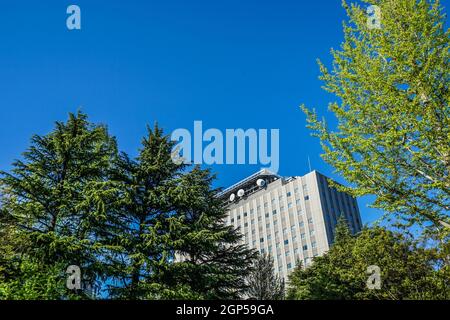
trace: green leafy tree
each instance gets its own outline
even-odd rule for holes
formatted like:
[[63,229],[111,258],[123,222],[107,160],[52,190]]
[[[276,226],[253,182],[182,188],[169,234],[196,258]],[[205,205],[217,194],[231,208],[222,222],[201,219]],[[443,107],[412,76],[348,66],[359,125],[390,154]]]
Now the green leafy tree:
[[258,259],[255,261],[254,265],[247,278],[247,283],[249,288],[247,292],[247,298],[255,300],[280,300],[284,299],[284,282],[275,272],[273,258],[268,255],[259,255]]
[[[346,223],[341,220],[337,227],[335,243],[325,255],[315,258],[311,266],[305,269],[298,266],[290,276],[289,281],[288,298],[305,300],[316,299],[389,299],[395,300],[412,299],[450,299],[449,277],[436,267],[435,260],[431,249],[425,249],[419,246],[416,242],[401,234],[392,232],[380,227],[365,229],[358,235],[352,237]],[[371,289],[366,285],[371,273],[367,273],[369,266],[378,266],[380,271],[380,289]]]
[[[221,299],[241,297],[247,288],[244,279],[256,254],[241,243],[241,235],[230,226],[225,225],[226,212],[217,196],[218,190],[211,187],[214,178],[209,171],[173,162],[171,155],[173,142],[157,127],[149,132],[136,159],[131,159],[125,154],[118,155],[115,140],[109,136],[106,127],[94,125],[88,122],[85,114],[70,115],[68,123],[57,123],[54,131],[45,136],[33,136],[31,147],[23,155],[24,160],[16,160],[10,173],[2,172],[0,179],[0,299],[73,299],[96,298],[92,289],[99,280],[107,288],[108,297],[126,299]],[[69,291],[66,287],[68,265],[76,265],[81,268],[84,291],[79,292]]]
[[106,127],[89,123],[85,114],[80,113],[70,115],[66,123],[57,122],[56,127],[51,133],[44,136],[34,135],[30,147],[23,155],[23,159],[13,163],[13,168],[10,173],[1,172],[0,181],[1,204],[0,219],[0,228],[2,235],[2,248],[0,252],[0,298],[15,299],[56,299],[89,298],[86,293],[68,291],[66,287],[66,270],[69,265],[78,265],[81,269],[84,288],[91,286],[103,275],[102,267],[97,258],[100,251],[97,242],[96,229],[104,216],[104,210],[96,205],[95,199],[98,186],[105,181],[110,164],[116,155],[116,141],[109,135]]
[[12,230],[0,224],[0,298],[8,296],[11,296],[11,294],[7,292],[8,288],[6,284],[9,283],[18,276],[19,257],[14,254],[14,239]]
[[308,117],[309,126],[322,141],[325,158],[353,187],[336,186],[356,196],[371,195],[377,196],[373,206],[395,214],[398,220],[410,224],[426,222],[441,230],[445,226],[450,227],[450,166],[449,47],[449,30],[444,28],[445,18],[439,0],[363,0],[368,5],[377,5],[381,11],[381,28],[371,28],[365,6],[344,4],[350,21],[344,24],[345,41],[338,50],[332,50],[333,64],[331,71],[320,63],[324,88],[339,99],[328,107],[337,118],[338,125],[335,130],[329,129],[324,121],[319,121],[316,112],[302,107]]
[[[142,145],[137,159],[130,159],[125,153],[120,156],[112,173],[110,197],[106,197],[105,202],[112,204],[110,213],[109,224],[103,233],[104,244],[111,249],[105,260],[110,267],[112,280],[108,288],[113,297],[123,299],[212,299],[238,298],[246,288],[244,276],[251,265],[254,253],[240,243],[241,235],[231,227],[224,224],[226,213],[217,196],[217,190],[211,188],[213,178],[209,171],[195,167],[188,170],[187,165],[174,163],[171,156],[174,144],[157,125],[142,141]],[[114,203],[114,198],[120,199]]]

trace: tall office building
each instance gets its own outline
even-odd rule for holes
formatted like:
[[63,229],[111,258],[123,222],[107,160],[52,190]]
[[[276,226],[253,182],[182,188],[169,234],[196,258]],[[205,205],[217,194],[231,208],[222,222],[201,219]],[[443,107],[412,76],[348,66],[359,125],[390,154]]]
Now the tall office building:
[[301,261],[305,265],[309,265],[313,257],[321,255],[328,250],[334,239],[334,231],[340,215],[344,215],[349,223],[350,230],[355,233],[361,230],[362,224],[356,199],[345,193],[339,192],[333,188],[329,187],[328,178],[316,171],[310,172],[304,176],[284,178],[265,169],[225,189],[220,195],[229,213],[226,222],[240,229],[243,236],[243,241],[251,248],[257,249],[260,253],[268,253],[273,257],[276,271],[284,278],[294,269],[297,261]]

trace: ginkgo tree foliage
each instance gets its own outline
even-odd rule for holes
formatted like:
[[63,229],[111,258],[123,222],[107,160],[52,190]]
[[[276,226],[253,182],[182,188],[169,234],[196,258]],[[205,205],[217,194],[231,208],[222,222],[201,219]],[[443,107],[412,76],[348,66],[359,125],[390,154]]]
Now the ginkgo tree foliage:
[[[331,68],[319,62],[324,89],[335,96],[336,100],[329,105],[329,110],[337,117],[337,128],[331,128],[316,112],[302,105],[302,108],[307,115],[308,125],[321,140],[324,152],[323,158],[330,164],[350,183],[350,187],[336,186],[356,196],[375,195],[374,207],[381,209],[409,225],[420,223],[443,231],[450,226],[450,138],[449,75],[450,70],[448,46],[449,40],[449,30],[445,28],[446,16],[439,1],[433,0],[366,0],[358,4],[343,3],[349,18],[343,27],[345,39],[340,48],[331,50],[333,61]],[[370,4],[379,7],[379,16],[367,16]],[[379,19],[379,28],[374,28],[374,19]]]

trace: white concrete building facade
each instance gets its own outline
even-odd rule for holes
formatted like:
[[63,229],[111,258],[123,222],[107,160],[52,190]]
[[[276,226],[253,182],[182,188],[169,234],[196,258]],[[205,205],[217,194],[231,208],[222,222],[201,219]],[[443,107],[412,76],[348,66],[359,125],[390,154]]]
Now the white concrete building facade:
[[310,264],[313,257],[321,255],[328,250],[334,239],[334,230],[341,213],[345,216],[353,233],[360,232],[362,225],[359,210],[356,199],[329,186],[328,178],[316,171],[311,172],[303,176],[284,178],[265,170],[263,170],[224,190],[220,195],[229,213],[226,222],[238,228],[243,235],[243,240],[249,247],[257,250],[261,253],[267,253],[273,257],[276,270],[280,276],[285,278],[294,268],[299,260],[305,265]]

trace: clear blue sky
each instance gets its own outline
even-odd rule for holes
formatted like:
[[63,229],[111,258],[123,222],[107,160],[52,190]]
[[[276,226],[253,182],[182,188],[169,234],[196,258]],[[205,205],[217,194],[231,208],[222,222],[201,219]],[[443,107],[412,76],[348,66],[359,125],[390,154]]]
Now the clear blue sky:
[[[68,112],[75,112],[80,105],[93,121],[108,124],[111,133],[117,137],[121,149],[135,156],[146,125],[158,121],[168,133],[177,128],[193,129],[193,120],[202,120],[205,128],[280,128],[280,175],[302,175],[308,172],[308,155],[314,168],[342,182],[320,158],[321,149],[319,143],[305,127],[305,117],[298,107],[302,102],[326,114],[327,103],[334,99],[321,89],[316,62],[316,57],[329,64],[331,47],[338,47],[342,40],[341,22],[346,18],[338,0],[307,1],[301,0],[164,0],[157,1],[125,0],[20,1],[2,1],[0,9],[0,144],[0,169],[10,169],[10,164],[28,145],[32,133],[45,134],[51,130],[55,120],[66,120]],[[214,166],[219,178],[216,185],[227,186],[259,170],[259,166],[234,166]],[[71,4],[80,5],[82,14],[82,31],[69,31],[66,27],[66,7]],[[380,213],[366,207],[369,199],[359,199],[363,222],[374,221]]]

